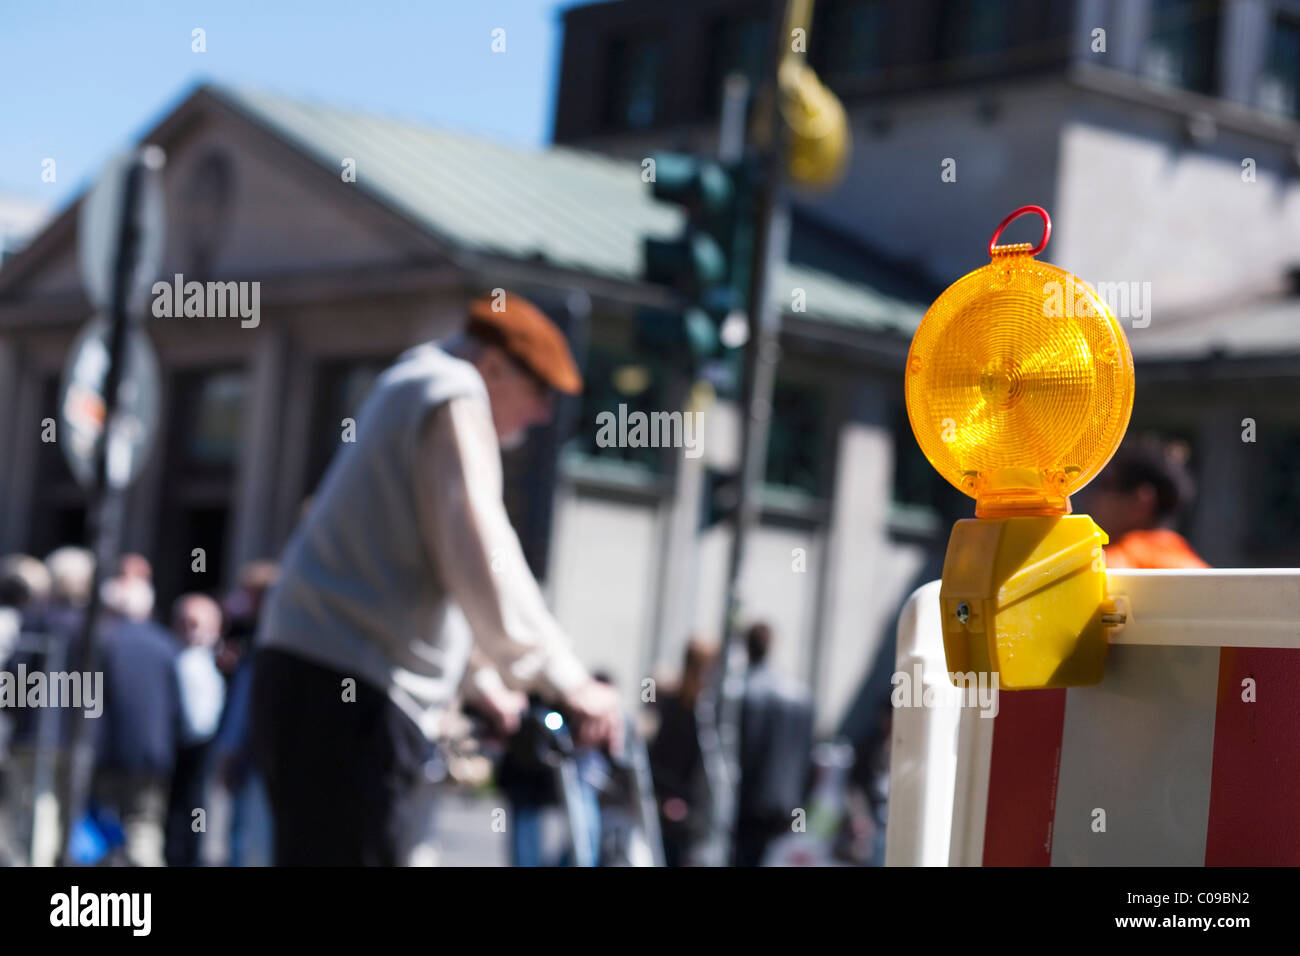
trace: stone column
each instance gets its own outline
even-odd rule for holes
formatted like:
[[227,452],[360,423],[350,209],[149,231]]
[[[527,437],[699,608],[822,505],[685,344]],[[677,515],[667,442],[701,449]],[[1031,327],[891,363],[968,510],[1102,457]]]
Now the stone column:
[[282,410],[284,402],[284,375],[289,335],[283,323],[272,322],[256,333],[264,339],[253,354],[249,369],[250,387],[242,432],[243,442],[238,468],[233,506],[233,534],[225,574],[231,579],[239,566],[248,561],[267,556],[276,543],[271,540],[280,460]]
[[851,392],[847,413],[840,431],[823,581],[825,601],[822,631],[814,651],[813,684],[818,704],[819,730],[834,727],[852,700],[876,653],[884,615],[891,613],[897,596],[882,593],[883,563],[888,560],[887,537],[893,477],[893,439],[890,430],[886,386],[877,380],[859,383]]

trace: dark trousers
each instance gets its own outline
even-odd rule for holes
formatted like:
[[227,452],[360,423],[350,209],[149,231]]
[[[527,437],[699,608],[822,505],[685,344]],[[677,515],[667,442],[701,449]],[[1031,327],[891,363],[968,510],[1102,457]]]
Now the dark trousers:
[[790,822],[783,818],[742,816],[737,820],[736,827],[734,849],[734,865],[741,867],[755,867],[760,866],[766,851],[772,841],[790,830]]
[[211,740],[192,745],[179,747],[172,774],[166,824],[166,861],[168,866],[195,866],[199,864],[203,833],[194,829],[194,809],[206,806],[205,791],[207,776],[208,756],[211,750]]
[[422,824],[418,784],[432,747],[419,729],[381,690],[354,679],[355,693],[344,691],[347,675],[273,649],[261,649],[255,662],[252,696],[252,733],[256,760],[265,784],[273,816],[276,866],[404,866]]

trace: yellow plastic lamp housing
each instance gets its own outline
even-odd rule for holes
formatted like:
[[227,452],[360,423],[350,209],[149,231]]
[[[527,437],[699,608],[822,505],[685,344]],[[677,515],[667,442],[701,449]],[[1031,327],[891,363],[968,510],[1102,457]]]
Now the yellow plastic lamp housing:
[[905,378],[906,404],[911,425],[924,455],[945,479],[976,500],[976,517],[1069,514],[1068,496],[1091,480],[1111,458],[1128,425],[1134,393],[1133,359],[1122,329],[1110,309],[1089,285],[1066,271],[1034,259],[1027,245],[998,248],[991,263],[966,275],[945,290],[925,314],[910,347]]
[[[1086,283],[1066,271],[1033,258],[1050,236],[1050,220],[1040,207],[1025,207],[1005,219],[990,243],[991,263],[955,281],[929,308],[913,338],[905,374],[906,405],[913,431],[928,461],[952,484],[976,500],[976,519],[957,522],[950,539],[940,596],[946,657],[952,674],[997,673],[1001,688],[1016,689],[1085,685],[1101,681],[1108,644],[1105,615],[1114,608],[1107,597],[1103,548],[1108,538],[1086,515],[1071,515],[1070,498],[1102,469],[1119,446],[1130,417],[1134,391],[1133,361],[1123,330],[1105,302]],[[1046,226],[1040,245],[996,246],[997,236],[1011,219],[1029,210],[1041,214]]]
[[1108,536],[1086,515],[964,519],[954,526],[945,561],[940,597],[946,660],[951,674],[997,673],[1000,687],[1011,690],[1090,685],[1102,680],[1108,644],[1103,616],[1115,610],[1107,595],[1103,551]]

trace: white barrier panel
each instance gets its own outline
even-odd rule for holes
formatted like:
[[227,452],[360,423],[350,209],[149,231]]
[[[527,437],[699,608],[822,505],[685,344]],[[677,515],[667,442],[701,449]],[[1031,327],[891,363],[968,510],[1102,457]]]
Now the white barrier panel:
[[[1113,635],[1104,680],[1094,687],[997,693],[993,705],[955,706],[964,696],[948,679],[938,616],[939,581],[922,586],[909,599],[899,623],[886,862],[894,865],[1300,865],[1300,570],[1108,571],[1108,590],[1127,620]],[[929,699],[915,693],[918,672],[920,686],[935,689]]]

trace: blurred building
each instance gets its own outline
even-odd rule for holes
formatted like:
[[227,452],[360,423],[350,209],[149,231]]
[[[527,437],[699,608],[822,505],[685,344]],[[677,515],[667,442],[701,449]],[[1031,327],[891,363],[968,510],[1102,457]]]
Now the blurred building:
[[9,257],[17,253],[38,230],[48,216],[45,205],[28,199],[7,195],[0,195],[0,266]]

